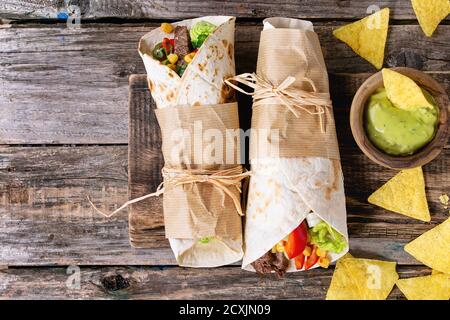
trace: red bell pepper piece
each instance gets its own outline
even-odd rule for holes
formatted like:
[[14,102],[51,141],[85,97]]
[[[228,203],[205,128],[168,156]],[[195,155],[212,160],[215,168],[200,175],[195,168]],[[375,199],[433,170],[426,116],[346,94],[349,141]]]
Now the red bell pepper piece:
[[172,53],[173,49],[172,41],[170,41],[174,39],[165,38],[164,37],[161,45],[165,50],[167,55],[171,53]]
[[165,49],[166,48],[169,46],[170,46],[170,39],[168,38],[163,38],[162,45]]
[[318,246],[314,245],[310,256],[308,257],[307,258],[304,265],[305,270],[307,270],[309,269],[316,264],[320,257],[317,254],[317,247]]
[[305,247],[307,243],[307,228],[306,223],[304,220],[300,225],[289,234],[287,242],[284,247],[286,253],[289,259],[292,259],[302,254]]
[[302,253],[296,257],[295,260],[295,265],[297,270],[301,270],[303,268],[305,260],[305,257],[303,253]]

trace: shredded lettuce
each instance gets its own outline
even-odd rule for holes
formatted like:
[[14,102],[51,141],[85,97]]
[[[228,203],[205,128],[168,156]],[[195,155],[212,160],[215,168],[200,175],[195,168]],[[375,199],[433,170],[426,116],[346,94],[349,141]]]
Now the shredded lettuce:
[[213,24],[206,21],[198,21],[190,30],[190,36],[192,45],[195,49],[200,47],[209,35],[209,34],[213,33],[216,28],[217,27]]
[[310,242],[318,246],[322,250],[338,253],[342,252],[346,248],[347,244],[346,240],[343,236],[324,221],[322,221],[309,230],[309,234]]

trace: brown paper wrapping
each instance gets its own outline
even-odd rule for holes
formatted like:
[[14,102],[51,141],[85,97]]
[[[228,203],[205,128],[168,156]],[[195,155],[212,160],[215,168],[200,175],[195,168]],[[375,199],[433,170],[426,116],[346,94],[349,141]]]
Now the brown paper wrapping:
[[[155,110],[162,134],[162,150],[165,161],[165,168],[170,169],[183,170],[187,172],[208,171],[214,172],[235,167],[240,164],[239,141],[239,124],[237,103],[228,103],[208,106],[174,107],[159,109]],[[237,238],[241,236],[242,230],[241,218],[231,198],[222,191],[208,183],[194,183],[174,187],[166,184],[163,201],[166,238],[187,239],[195,239],[205,237],[219,237]],[[214,163],[214,159],[208,159],[202,156],[214,140],[207,141],[208,132],[220,135],[223,139],[222,157],[218,157],[223,163]],[[239,191],[235,188],[230,187],[231,191],[239,196]]]
[[[252,123],[252,130],[257,129],[258,143],[250,143],[250,159],[274,156],[273,150],[279,150],[277,157],[322,157],[336,160],[340,159],[334,119],[331,105],[324,107],[325,112],[322,116],[325,132],[321,130],[320,116],[298,109],[299,119],[285,106],[281,102],[277,104],[268,104],[258,105],[253,108]],[[327,70],[323,58],[319,41],[317,34],[311,31],[295,29],[279,29],[263,30],[261,36],[257,66],[257,75],[275,87],[279,85],[289,76],[293,76],[297,80],[288,88],[294,92],[298,90],[313,91],[311,85],[303,79],[309,78],[314,84],[318,92],[329,93]],[[272,141],[270,130],[279,130],[279,141]],[[269,145],[262,146],[263,141]],[[276,39],[276,47],[272,39]],[[302,65],[293,69],[300,64]]]

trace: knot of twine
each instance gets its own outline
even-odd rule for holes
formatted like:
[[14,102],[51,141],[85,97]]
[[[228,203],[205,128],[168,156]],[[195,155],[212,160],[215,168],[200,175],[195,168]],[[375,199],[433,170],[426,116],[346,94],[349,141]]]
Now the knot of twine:
[[[302,80],[310,84],[313,90],[312,92],[296,88],[294,89],[289,87],[297,80],[292,76],[288,76],[279,86],[274,86],[269,82],[265,80],[253,73],[244,73],[225,80],[225,83],[236,90],[246,95],[252,96],[254,102],[253,107],[266,104],[279,104],[280,102],[285,106],[299,119],[299,114],[297,109],[303,110],[309,114],[319,116],[320,125],[322,134],[326,132],[324,120],[325,108],[330,108],[332,104],[329,94],[318,92],[314,82],[305,76]],[[235,85],[232,81],[243,84],[253,89],[253,92],[246,91]]]
[[241,166],[236,166],[229,169],[225,169],[216,171],[206,170],[185,170],[162,168],[162,175],[164,179],[155,192],[128,201],[114,211],[110,213],[103,212],[94,205],[88,195],[88,200],[93,208],[102,215],[108,218],[129,206],[131,204],[139,202],[151,197],[155,197],[159,196],[169,189],[178,186],[199,183],[209,183],[222,192],[231,198],[240,216],[243,216],[240,198],[236,193],[232,192],[232,188],[238,191],[239,195],[242,192],[241,187],[241,181],[251,175],[250,171],[243,172]]

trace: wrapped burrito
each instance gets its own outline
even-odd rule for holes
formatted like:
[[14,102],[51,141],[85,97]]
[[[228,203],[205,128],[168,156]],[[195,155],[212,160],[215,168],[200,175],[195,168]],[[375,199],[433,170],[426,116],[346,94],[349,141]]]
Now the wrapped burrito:
[[[238,112],[234,91],[224,84],[223,80],[235,75],[234,42],[235,18],[223,16],[209,16],[170,24],[165,23],[147,34],[140,40],[139,51],[145,65],[150,90],[157,107],[155,111],[162,131],[162,150],[165,161],[163,172],[164,180],[164,197],[163,201],[165,232],[179,265],[193,267],[212,267],[229,264],[240,260],[243,256],[242,241],[242,225],[240,213],[240,175],[242,171],[239,152],[239,137],[235,139],[233,148],[228,144],[220,150],[211,151],[209,141],[225,137],[229,130],[239,130]],[[230,148],[232,152],[231,161],[229,155]]]
[[326,267],[348,251],[348,242],[344,188],[333,114],[329,93],[327,72],[318,38],[310,21],[283,18],[270,18],[265,20],[259,50],[256,75],[240,75],[246,80],[240,81],[255,88],[252,121],[252,133],[250,143],[250,159],[252,171],[249,188],[245,229],[245,251],[242,268],[260,273],[277,273],[281,275],[287,272],[305,270],[319,266]]

